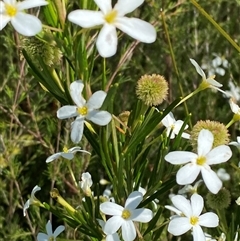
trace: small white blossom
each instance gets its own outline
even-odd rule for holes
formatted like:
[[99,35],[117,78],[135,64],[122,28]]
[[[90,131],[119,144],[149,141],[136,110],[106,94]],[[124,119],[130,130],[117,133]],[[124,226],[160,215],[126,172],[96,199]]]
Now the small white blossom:
[[232,98],[231,97],[229,101],[230,107],[233,113],[240,116],[240,107],[236,104]]
[[201,226],[212,228],[210,227],[217,227],[219,223],[218,217],[215,213],[209,212],[200,215],[202,211],[204,206],[203,199],[200,195],[194,193],[188,201],[184,196],[177,195],[172,198],[172,202],[175,207],[169,206],[164,207],[176,213],[171,219],[168,227],[168,231],[175,236],[179,236],[185,233],[190,230],[192,230],[193,238],[194,241],[205,241],[206,238],[202,229]]
[[230,180],[230,175],[228,174],[224,168],[219,168],[217,172],[218,177],[223,181],[227,181]]
[[233,82],[230,80],[228,84],[228,85],[230,89],[231,90],[227,91],[229,90],[225,91],[226,96],[225,94],[225,96],[229,98],[233,98],[236,101],[240,101],[240,90],[239,86],[235,86]]
[[142,200],[143,196],[141,192],[135,191],[129,195],[126,201],[125,206],[123,207],[115,203],[109,202],[105,202],[100,205],[100,209],[102,213],[112,216],[112,217],[108,219],[106,223],[103,231],[107,234],[112,234],[117,232],[117,231],[121,226],[122,232],[122,236],[124,241],[131,241],[135,239],[136,235],[136,230],[133,221],[138,222],[147,223],[152,219],[153,215],[152,211],[150,209],[142,208],[136,209]]
[[27,0],[20,2],[19,2],[15,0],[2,0],[4,1],[0,1],[0,30],[1,30],[6,26],[8,22],[12,22],[11,23],[16,31],[23,35],[28,36],[33,36],[40,32],[42,28],[42,24],[40,20],[36,17],[29,14],[25,13],[25,10],[36,7],[38,7],[49,4],[48,3],[48,2],[44,0]]
[[221,233],[220,238],[219,236],[218,241],[225,241],[226,239],[226,235],[223,233]]
[[111,116],[110,112],[98,110],[102,105],[106,97],[106,93],[103,91],[97,91],[91,96],[87,102],[81,95],[84,85],[82,81],[78,80],[71,83],[70,88],[70,92],[72,99],[76,105],[67,105],[60,108],[57,112],[57,117],[60,119],[64,119],[73,117],[77,117],[71,126],[72,130],[71,131],[71,139],[74,143],[78,143],[82,139],[84,124],[85,119],[89,120],[98,125],[103,126],[107,125],[111,120]]
[[235,201],[237,205],[240,205],[240,197],[238,197],[236,201]]
[[81,177],[82,181],[79,182],[79,184],[81,188],[87,196],[91,196],[91,187],[93,183],[92,181],[91,174],[88,172],[84,173],[83,173]]
[[204,233],[206,239],[204,240],[207,241],[218,241],[215,239],[213,239],[211,235],[206,233]]
[[[117,233],[109,234],[104,233],[106,234],[106,241],[120,241],[119,237]],[[104,230],[105,224],[106,223],[102,220],[98,219],[97,220],[102,229],[103,230]]]
[[89,152],[81,149],[81,147],[75,147],[68,149],[65,147],[63,148],[63,152],[59,152],[52,155],[47,158],[46,163],[52,162],[54,160],[59,159],[57,158],[62,157],[68,160],[72,160],[74,158],[74,154],[77,152],[81,152],[89,154],[92,154]]
[[35,203],[39,203],[38,199],[35,197],[35,193],[40,190],[42,189],[37,185],[33,188],[33,189],[31,193],[31,195],[30,199],[28,199],[26,203],[24,205],[23,211],[23,215],[26,216],[26,211],[29,207],[31,205]]
[[43,233],[38,233],[37,238],[38,241],[56,241],[56,237],[62,232],[66,229],[65,228],[63,225],[61,225],[58,227],[57,228],[54,232],[53,234],[52,229],[52,225],[50,221],[51,220],[49,220],[46,225],[46,228],[47,234]]
[[96,44],[99,54],[103,57],[111,57],[116,53],[117,49],[117,45],[118,41],[116,27],[122,31],[130,36],[135,39],[145,43],[153,43],[156,39],[156,31],[152,25],[142,20],[135,18],[129,18],[124,16],[133,11],[142,4],[145,0],[118,0],[113,9],[112,7],[111,0],[94,0],[100,9],[100,11],[82,10],[75,10],[69,13],[68,20],[84,28],[89,28],[94,27],[99,25],[103,25],[97,39]]
[[229,145],[231,145],[236,146],[239,150],[240,148],[240,136],[237,137],[237,142],[230,142]]
[[232,155],[232,151],[229,147],[225,145],[221,145],[216,147],[212,150],[213,142],[214,138],[212,133],[208,130],[204,129],[200,131],[198,138],[198,149],[197,154],[187,151],[174,151],[169,153],[165,156],[165,160],[170,163],[176,165],[187,164],[181,167],[177,173],[177,183],[181,185],[191,184],[196,179],[200,172],[201,172],[203,180],[210,191],[215,194],[220,190],[222,186],[222,182],[217,175],[211,168],[210,165],[222,163],[228,161]]
[[198,192],[197,191],[198,186],[204,181],[201,179],[195,183],[194,186],[190,185],[191,184],[186,185],[181,189],[178,191],[178,194],[184,195],[183,194],[189,193],[193,194]]
[[223,84],[221,84],[214,79],[216,75],[210,76],[207,78],[203,70],[202,69],[194,59],[190,59],[191,62],[194,66],[198,74],[202,77],[202,81],[201,85],[205,87],[203,88],[211,88],[216,89],[221,92],[226,93],[220,89],[218,88],[223,86],[221,85]]
[[[177,134],[178,136],[178,132],[179,134],[181,128],[184,123],[182,120],[178,120],[176,121],[174,117],[172,112],[169,113],[169,114],[165,116],[162,120],[162,124],[167,128],[166,133],[168,137],[170,134],[171,133],[170,139],[174,139]],[[191,136],[187,133],[183,132],[182,135],[183,138],[189,139],[190,137]],[[188,127],[188,125],[186,125],[184,129],[187,129]]]

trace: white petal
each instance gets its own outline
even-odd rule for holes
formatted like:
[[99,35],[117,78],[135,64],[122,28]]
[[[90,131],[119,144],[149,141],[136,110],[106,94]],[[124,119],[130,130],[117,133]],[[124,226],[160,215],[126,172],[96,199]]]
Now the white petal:
[[199,174],[200,170],[200,167],[198,165],[191,163],[189,163],[182,167],[181,167],[177,173],[176,177],[177,181],[178,184],[183,185],[189,184],[193,183]]
[[22,2],[18,2],[17,6],[18,10],[21,10],[19,11],[31,8],[43,6],[48,4],[48,2],[44,0],[26,0]]
[[214,138],[212,133],[208,130],[204,129],[200,131],[198,138],[198,155],[201,156],[205,156],[212,148]]
[[169,210],[176,213],[179,217],[180,216],[182,215],[182,211],[181,211],[174,207],[169,205],[165,205],[164,207]]
[[61,155],[62,157],[68,160],[72,160],[74,158],[74,154],[72,153],[64,153],[64,151]]
[[148,43],[153,43],[156,39],[156,31],[154,27],[149,23],[145,21],[136,18],[132,18],[123,17],[119,18],[118,18],[116,23],[115,24],[116,27],[133,38],[141,42]]
[[172,112],[171,112],[163,118],[161,122],[162,122],[162,124],[166,127],[172,126],[176,121],[174,117]]
[[[5,5],[4,2],[0,1],[0,15],[1,15],[1,13],[5,12]],[[1,18],[0,18],[0,21],[1,21]],[[2,17],[2,16],[1,17]]]
[[223,85],[218,82],[212,77],[213,78],[209,77],[206,81],[211,85],[215,87],[222,87]]
[[237,114],[240,110],[239,106],[234,102],[232,98],[231,97],[229,101],[230,107],[233,113]]
[[186,139],[190,139],[190,134],[183,132],[182,135],[182,137]]
[[196,241],[205,241],[206,239],[206,238],[201,227],[199,225],[195,225],[194,227],[193,225],[193,240]]
[[50,236],[54,235],[53,234],[52,231],[52,225],[50,220],[49,220],[46,225],[47,234]]
[[102,105],[105,99],[107,94],[105,93],[107,92],[102,91],[98,91],[96,92],[91,96],[87,102],[87,104],[86,104],[89,109],[97,109],[101,108]]
[[131,193],[128,197],[125,204],[125,208],[130,210],[134,209],[139,205],[143,198],[143,197],[142,193],[138,191],[135,191]]
[[125,220],[120,216],[114,216],[107,220],[106,224],[105,222],[104,230],[103,228],[104,233],[108,234],[112,234],[116,232],[122,225]]
[[180,164],[184,164],[192,161],[197,159],[198,156],[194,153],[186,151],[174,151],[169,153],[165,156],[165,160],[170,163],[176,165]]
[[194,66],[197,72],[200,76],[202,76],[203,79],[206,80],[206,76],[203,70],[202,69],[194,59],[190,59],[191,62]]
[[37,191],[41,190],[41,186],[40,188],[37,184],[33,189],[31,193],[31,199]]
[[107,125],[111,120],[112,118],[111,114],[109,112],[105,111],[91,110],[93,111],[90,111],[86,117],[86,119],[87,119],[98,125],[103,126]]
[[102,212],[107,215],[112,215],[112,216],[114,215],[121,216],[124,209],[123,207],[115,203],[109,202],[105,202],[101,204],[100,207],[101,212]]
[[96,45],[99,53],[101,56],[105,58],[113,56],[116,53],[117,49],[117,42],[118,42],[116,29],[115,26],[111,25],[106,23],[101,30],[97,39]]
[[86,102],[85,100],[82,96],[82,91],[84,87],[84,85],[82,81],[83,80],[79,80],[72,82],[70,86],[70,93],[71,97],[75,104],[79,107],[83,107],[83,104],[84,106]]
[[219,220],[218,216],[214,213],[210,212],[206,213],[205,213],[199,217],[199,223],[201,226],[208,227],[217,227],[219,224]]
[[30,200],[27,200],[25,204],[24,203],[23,211],[23,215],[26,216],[26,210],[29,208],[30,204]]
[[78,115],[77,111],[77,107],[75,106],[69,105],[68,105],[61,107],[57,112],[57,117],[60,119],[64,119],[74,117]]
[[173,196],[171,200],[174,206],[184,214],[185,216],[190,217],[192,214],[192,210],[191,206],[190,201],[185,198],[184,196],[180,195],[177,195]]
[[201,196],[195,193],[195,195],[194,193],[191,197],[191,200],[192,212],[193,210],[192,215],[195,216],[199,216],[201,213],[203,209],[204,204],[203,199]]
[[112,10],[112,1],[110,0],[103,0],[105,1],[101,0],[94,0],[94,1],[103,13],[104,15],[108,13]]
[[119,238],[118,234],[117,233],[113,233],[115,234],[107,235],[106,240],[107,241],[121,241]]
[[145,0],[130,0],[132,1],[126,0],[117,0],[119,1],[115,4],[114,9],[115,10],[117,10],[118,14],[118,15],[122,16],[133,11],[141,5],[144,1]]
[[174,235],[177,236],[181,235],[185,233],[191,229],[191,226],[188,218],[184,217],[177,217],[173,219],[172,219],[169,224],[168,228],[168,232],[169,232]]
[[68,151],[74,154],[77,152],[81,152],[86,153],[91,155],[91,153],[87,151],[81,149],[81,147],[74,147],[68,150]]
[[149,222],[153,217],[153,212],[149,209],[143,208],[139,208],[141,209],[136,209],[132,211],[131,219],[134,221],[145,223]]
[[43,233],[38,233],[37,238],[38,241],[47,241],[49,237],[48,236],[47,234]]
[[11,19],[11,22],[16,31],[25,36],[33,36],[40,32],[42,29],[42,24],[40,20],[36,17],[22,12],[18,12],[15,17]]
[[218,146],[209,152],[206,156],[207,161],[205,162],[209,165],[222,163],[227,161],[231,158],[232,154],[232,152],[229,146],[223,145],[219,146]]
[[60,152],[58,153],[56,153],[50,156],[46,159],[46,163],[52,162],[54,160],[60,157],[62,153]]
[[210,169],[202,168],[201,171],[203,179],[205,183],[205,184],[209,190],[210,191],[214,194],[218,193],[222,186],[222,182],[219,178],[215,172]]
[[135,239],[136,235],[136,230],[134,225],[132,221],[126,221],[122,223],[122,236],[124,241],[133,241]]
[[53,235],[55,236],[53,237],[56,237],[62,232],[66,229],[65,228],[63,225],[59,225],[61,226],[58,226],[56,230],[55,230]]
[[68,19],[69,21],[78,25],[84,28],[90,28],[95,26],[104,24],[105,20],[104,20],[102,12],[99,11],[99,12],[88,10],[74,10],[68,14]]
[[84,127],[84,119],[82,118],[76,118],[76,120],[72,123],[71,128],[72,128],[71,133],[71,138],[72,142],[77,143],[81,141],[83,133]]
[[0,30],[2,30],[7,24],[11,19],[10,17],[0,13]]

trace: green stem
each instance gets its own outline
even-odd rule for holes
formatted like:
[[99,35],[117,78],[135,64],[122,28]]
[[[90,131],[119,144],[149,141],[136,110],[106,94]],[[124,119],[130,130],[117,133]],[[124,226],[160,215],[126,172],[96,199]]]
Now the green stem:
[[236,42],[228,35],[226,31],[222,29],[218,23],[201,7],[195,0],[190,0],[191,2],[201,13],[202,14],[209,20],[220,33],[224,36],[237,51],[240,52],[240,48]]
[[75,186],[78,187],[78,184],[75,177],[70,164],[70,161],[67,161],[67,165],[71,176]]
[[235,121],[233,118],[226,126],[226,128],[229,128],[233,123],[234,125]]

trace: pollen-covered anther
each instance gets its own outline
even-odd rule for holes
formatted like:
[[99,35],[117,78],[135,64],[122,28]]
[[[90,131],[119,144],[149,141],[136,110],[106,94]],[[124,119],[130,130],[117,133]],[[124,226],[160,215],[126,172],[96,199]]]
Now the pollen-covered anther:
[[125,219],[129,219],[131,215],[131,212],[130,211],[125,209],[126,210],[123,210],[122,214],[122,218]]
[[206,160],[206,157],[204,156],[199,156],[197,159],[197,163],[198,165],[202,165],[205,164]]
[[198,223],[199,219],[199,218],[195,216],[191,216],[190,218],[190,222],[192,225],[196,225]]
[[63,151],[64,153],[68,153],[69,152],[67,147],[65,146],[64,145]]
[[105,17],[104,17],[107,23],[111,24],[114,23],[115,20],[117,15],[117,11],[116,10],[112,10],[112,11],[105,15]]
[[5,4],[5,8],[7,15],[11,16],[12,17],[16,15],[17,11],[16,7],[13,6],[8,4]]
[[88,109],[85,105],[84,107],[79,107],[78,106],[77,111],[79,114],[84,116],[87,115],[88,111]]

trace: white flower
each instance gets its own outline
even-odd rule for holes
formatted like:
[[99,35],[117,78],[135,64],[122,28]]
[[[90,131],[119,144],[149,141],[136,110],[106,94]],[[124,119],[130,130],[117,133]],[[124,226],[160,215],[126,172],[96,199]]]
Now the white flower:
[[240,107],[234,102],[233,98],[230,98],[229,102],[230,106],[231,109],[233,113],[239,116],[240,116]]
[[213,239],[211,235],[206,233],[204,233],[206,239],[204,240],[207,241],[218,241],[215,239]]
[[40,190],[42,189],[37,185],[33,188],[33,189],[31,193],[31,195],[30,199],[28,199],[26,203],[24,205],[23,211],[23,215],[26,216],[26,211],[29,207],[31,205],[35,203],[39,203],[38,199],[35,197],[35,193]]
[[42,24],[40,20],[36,17],[29,14],[26,14],[24,10],[45,5],[49,4],[48,3],[47,1],[43,0],[27,0],[20,2],[15,1],[17,0],[2,0],[4,1],[0,1],[0,30],[1,30],[6,26],[8,22],[12,22],[11,23],[16,31],[23,35],[28,36],[33,36],[40,32],[42,28]]
[[172,202],[175,207],[169,206],[164,206],[168,209],[172,211],[178,213],[174,217],[170,219],[170,222],[168,227],[168,231],[175,236],[179,236],[185,233],[190,230],[192,230],[193,238],[194,241],[205,241],[206,238],[202,229],[201,226],[208,227],[217,227],[219,222],[218,216],[215,213],[209,212],[200,215],[202,211],[204,206],[203,199],[200,195],[194,193],[189,201],[184,197],[180,195],[177,195],[172,198]]
[[230,80],[228,84],[228,85],[230,89],[229,91],[225,91],[225,93],[228,98],[232,98],[236,101],[239,101],[240,99],[240,90],[239,86],[235,86],[233,82]]
[[[117,233],[109,234],[108,234],[104,233],[107,235],[105,240],[108,241],[120,241],[118,234]],[[97,220],[102,229],[104,230],[105,224],[106,223],[102,220],[98,219]]]
[[67,105],[60,108],[57,112],[57,117],[60,119],[64,119],[74,117],[76,117],[75,121],[72,123],[71,140],[75,143],[79,143],[82,138],[84,126],[84,120],[86,119],[92,121],[92,122],[101,126],[107,125],[111,120],[111,114],[106,111],[100,111],[98,110],[102,105],[106,97],[106,93],[103,91],[98,91],[93,94],[87,102],[81,95],[84,85],[82,81],[78,80],[71,83],[70,88],[70,93],[73,100],[76,105]]
[[194,186],[190,185],[191,184],[186,185],[181,189],[178,191],[178,194],[184,195],[183,194],[189,193],[193,194],[198,192],[197,191],[198,186],[204,181],[201,179],[195,183]]
[[226,239],[226,235],[223,233],[221,233],[221,235],[218,239],[218,241],[225,241]]
[[240,205],[240,197],[238,197],[236,201],[235,201],[237,205]]
[[230,175],[228,174],[224,168],[219,168],[217,172],[218,177],[223,181],[227,181],[230,180]]
[[215,77],[214,75],[207,78],[204,72],[198,64],[194,59],[190,59],[191,62],[194,66],[197,72],[202,78],[203,81],[202,81],[201,85],[205,88],[213,88],[219,90],[221,92],[226,93],[217,87],[222,87],[222,84],[221,84],[214,79]]
[[79,182],[79,184],[81,188],[87,196],[91,196],[91,187],[93,183],[92,180],[91,176],[89,172],[85,172],[87,173],[83,173],[81,177],[82,181]]
[[58,227],[57,228],[54,232],[53,234],[52,229],[52,225],[50,221],[51,220],[49,220],[46,225],[46,228],[47,234],[43,233],[38,233],[37,238],[38,241],[46,241],[50,240],[52,241],[56,241],[56,237],[62,232],[64,231],[65,227],[62,225],[61,225]]
[[69,13],[68,20],[84,28],[89,28],[94,27],[99,25],[103,25],[103,26],[98,36],[96,43],[99,54],[103,57],[111,57],[116,53],[117,49],[117,41],[118,43],[116,27],[122,31],[130,36],[135,39],[145,43],[153,43],[156,39],[156,31],[152,25],[142,20],[135,18],[130,18],[123,16],[133,11],[142,4],[145,0],[118,0],[113,9],[112,7],[111,0],[94,0],[100,9],[100,11],[82,10],[76,10]]
[[187,164],[181,167],[177,173],[177,183],[181,185],[191,184],[196,179],[200,172],[201,172],[203,180],[210,191],[215,194],[220,190],[222,186],[222,182],[214,171],[212,171],[210,165],[222,163],[228,161],[232,155],[231,149],[227,145],[222,145],[218,146],[213,149],[212,148],[214,138],[212,133],[208,130],[204,129],[200,131],[198,138],[198,154],[193,153],[188,151],[175,151],[168,153],[165,157],[166,161],[176,165]]
[[[178,134],[179,133],[181,128],[184,123],[182,120],[178,120],[176,121],[171,111],[169,114],[165,116],[162,120],[162,124],[167,128],[167,136],[169,136],[171,132],[171,134],[170,139],[174,139],[176,134],[177,136]],[[189,139],[190,137],[190,135],[186,133],[183,132],[182,135],[183,138]],[[186,125],[184,129],[187,129],[188,127],[188,125]]]
[[230,142],[229,145],[231,145],[236,146],[239,150],[240,148],[240,136],[237,137],[237,142]]
[[47,158],[46,163],[52,162],[54,160],[60,158],[58,157],[62,157],[68,160],[72,160],[74,158],[74,154],[77,152],[81,152],[89,154],[92,154],[89,152],[81,149],[81,147],[75,147],[68,149],[65,147],[63,148],[63,152],[59,152],[54,154]]
[[105,234],[112,234],[116,232],[121,226],[122,230],[122,236],[124,241],[131,241],[135,239],[136,235],[136,230],[133,221],[147,223],[152,219],[153,215],[152,211],[149,209],[143,208],[135,209],[143,199],[143,194],[137,191],[133,191],[129,196],[126,201],[125,206],[123,207],[115,203],[109,202],[105,202],[100,205],[101,212],[107,215],[111,215],[112,217],[108,219],[105,225],[104,230]]

